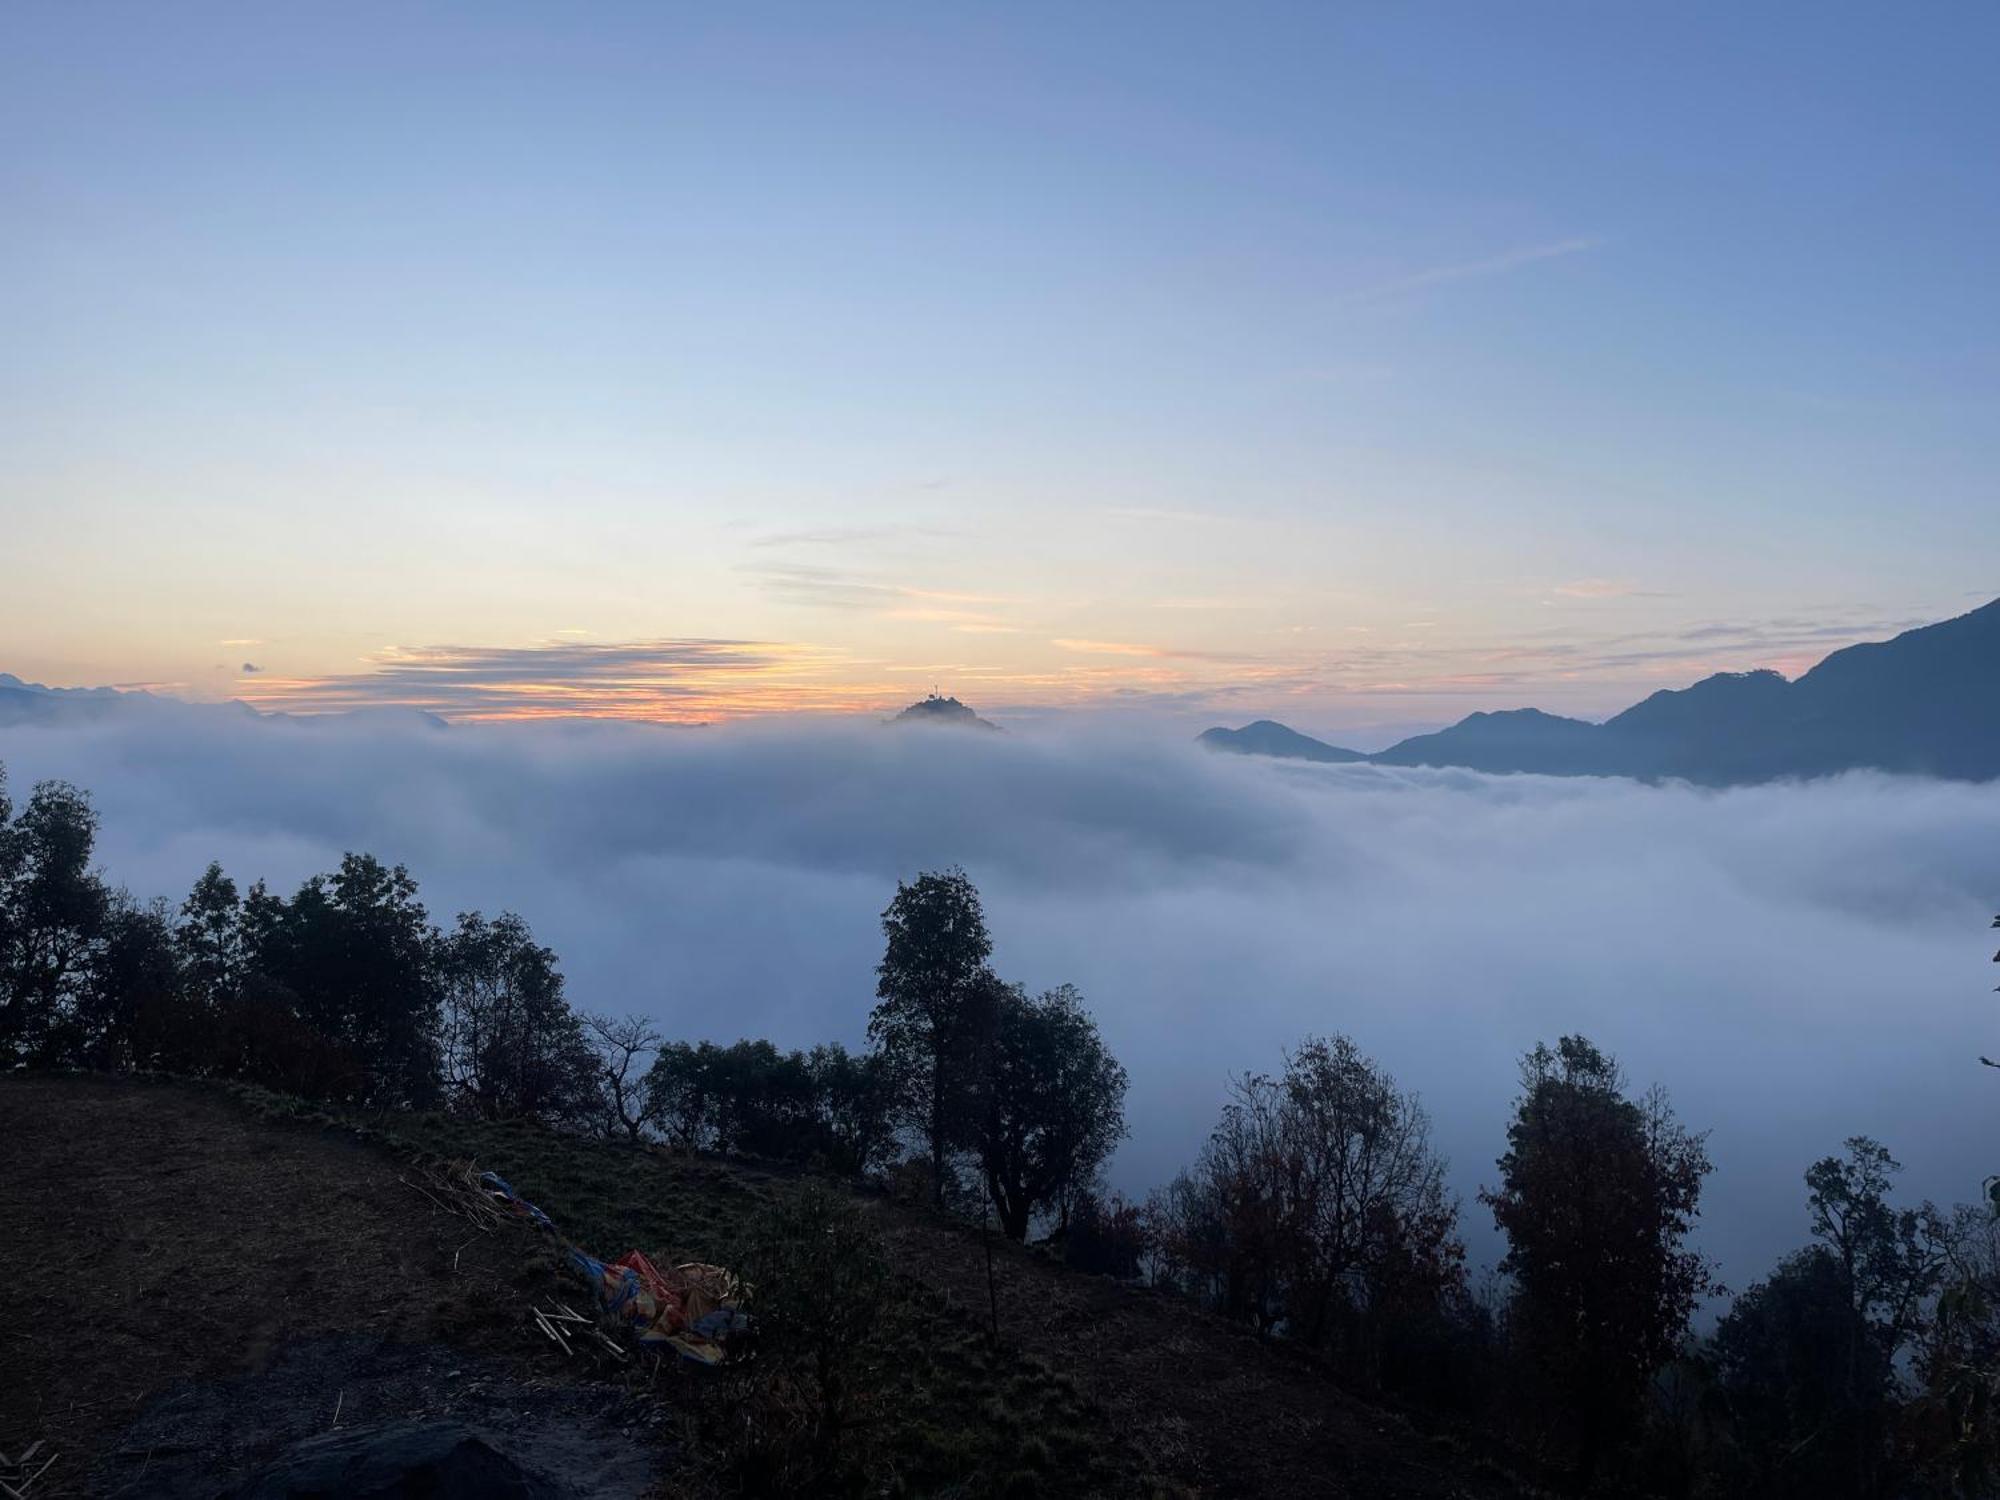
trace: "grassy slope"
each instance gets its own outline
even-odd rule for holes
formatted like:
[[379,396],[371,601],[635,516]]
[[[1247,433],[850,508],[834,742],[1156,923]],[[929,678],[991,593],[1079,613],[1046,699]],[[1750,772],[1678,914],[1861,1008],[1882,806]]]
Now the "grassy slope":
[[[1074,1376],[1019,1350],[991,1347],[983,1318],[942,1288],[904,1275],[881,1340],[886,1397],[873,1436],[878,1455],[872,1467],[903,1493],[1121,1495],[1169,1492],[1178,1486],[1151,1474],[1139,1452],[1115,1432],[1104,1410],[1082,1393]],[[732,1261],[743,1229],[762,1204],[788,1187],[791,1173],[745,1164],[704,1160],[565,1136],[520,1124],[485,1124],[430,1115],[377,1121],[375,1125],[428,1155],[469,1158],[501,1173],[518,1192],[548,1213],[570,1241],[608,1259],[638,1247],[660,1260]]]
[[[993,1241],[1000,1347],[989,1349],[986,1239],[978,1232],[872,1194],[863,1196],[904,1287],[893,1327],[884,1331],[894,1391],[881,1437],[890,1466],[910,1493],[1239,1494],[1405,1497],[1414,1500],[1521,1494],[1519,1485],[1451,1440],[1424,1436],[1400,1417],[1346,1395],[1312,1364],[1173,1299],[1069,1271],[1041,1254]],[[487,1125],[428,1116],[396,1121],[397,1132],[430,1153],[478,1158],[550,1214],[574,1242],[611,1256],[634,1246],[683,1258],[728,1260],[740,1227],[763,1198],[784,1190],[789,1173],[746,1163],[696,1159],[559,1136],[525,1126]]]
[[[583,1377],[586,1360],[565,1361],[527,1322],[529,1300],[561,1296],[581,1306],[581,1289],[530,1231],[486,1237],[431,1207],[403,1181],[408,1153],[468,1159],[498,1171],[554,1218],[568,1240],[605,1257],[636,1247],[665,1258],[729,1261],[758,1206],[790,1188],[790,1174],[752,1164],[689,1159],[517,1126],[406,1116],[372,1120],[363,1136],[299,1103],[241,1090],[102,1079],[0,1079],[0,1118],[10,1129],[0,1194],[12,1223],[35,1227],[0,1254],[13,1343],[0,1343],[0,1376],[16,1396],[6,1427],[63,1422],[64,1447],[75,1455],[175,1380],[258,1368],[268,1344],[336,1329],[467,1347],[508,1361],[528,1379]],[[989,1344],[985,1245],[977,1233],[864,1193],[900,1282],[878,1342],[886,1397],[870,1430],[875,1494],[1325,1494],[1434,1500],[1519,1494],[1505,1478],[1465,1453],[1343,1393],[1311,1366],[1176,1301],[1072,1272],[1004,1242],[994,1247],[1001,1343]],[[668,1369],[656,1392],[683,1412],[728,1391],[712,1373]],[[710,1494],[718,1476],[699,1451],[681,1450],[672,1492]],[[632,1381],[634,1368],[603,1358],[588,1374]]]

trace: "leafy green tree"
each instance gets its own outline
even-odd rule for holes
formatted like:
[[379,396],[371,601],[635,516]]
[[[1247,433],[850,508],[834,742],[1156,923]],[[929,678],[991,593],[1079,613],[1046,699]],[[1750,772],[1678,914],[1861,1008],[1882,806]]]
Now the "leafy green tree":
[[1107,1049],[1074,987],[1065,985],[1032,1000],[1016,986],[997,997],[993,1044],[988,1053],[982,1095],[985,1108],[976,1143],[986,1190],[1004,1234],[1023,1241],[1035,1216],[1062,1207],[1093,1182],[1100,1166],[1125,1133],[1123,1102],[1128,1075]]
[[1776,1497],[1847,1496],[1863,1493],[1852,1463],[1851,1434],[1857,1424],[1880,1436],[1888,1392],[1879,1386],[1864,1392],[1849,1388],[1845,1365],[1853,1329],[1850,1287],[1837,1255],[1818,1244],[1784,1259],[1767,1279],[1743,1291],[1718,1327],[1712,1348],[1720,1384],[1731,1415],[1736,1459],[1732,1489]]
[[998,989],[987,967],[992,948],[977,890],[961,869],[922,874],[899,889],[881,919],[887,947],[878,969],[877,1003],[870,1015],[869,1030],[892,1080],[898,1122],[917,1135],[930,1159],[933,1201],[943,1207],[954,1153],[971,1145],[980,1117],[978,1095],[981,1057],[989,1041]]
[[156,1069],[188,1073],[206,1072],[212,1064],[212,1025],[189,991],[177,954],[171,910],[163,900],[140,904],[123,890],[112,892],[75,1010],[73,1030],[66,1054],[89,1067],[104,1069]]
[[[1848,1296],[1846,1336],[1837,1366],[1841,1388],[1849,1409],[1860,1416],[1881,1409],[1880,1393],[1894,1393],[1897,1384],[1896,1363],[1924,1327],[1929,1300],[1937,1289],[1948,1261],[1949,1234],[1944,1218],[1931,1203],[1898,1210],[1886,1201],[1894,1175],[1902,1169],[1883,1146],[1865,1136],[1848,1139],[1845,1157],[1825,1157],[1806,1171],[1812,1232],[1836,1258]],[[1863,1495],[1876,1493],[1885,1456],[1881,1423],[1856,1420],[1847,1423],[1848,1454]]]
[[859,1176],[887,1163],[894,1146],[890,1110],[892,1101],[886,1067],[878,1055],[855,1055],[838,1043],[814,1046],[808,1059],[827,1163],[835,1171]]
[[1075,1195],[1061,1239],[1065,1264],[1082,1272],[1131,1281],[1141,1277],[1152,1243],[1145,1210],[1114,1193],[1105,1198],[1088,1188]]
[[44,781],[36,786],[20,812],[0,828],[0,988],[0,1060],[50,1058],[62,1046],[110,908],[110,895],[90,865],[99,820],[85,792],[63,781]]
[[[416,883],[403,866],[387,867],[371,855],[349,853],[335,873],[309,878],[288,902],[258,883],[244,901],[241,923],[245,970],[260,982],[252,988],[260,1004],[281,1004],[304,1029],[348,1054],[346,1074],[331,1086],[337,1096],[377,1106],[420,1106],[432,1102],[438,1092],[439,940],[418,897]],[[264,1028],[276,1035],[291,1035],[290,1028]]]
[[839,1173],[861,1174],[882,1161],[892,1142],[886,1068],[877,1056],[855,1056],[839,1045],[815,1047],[811,1052],[783,1052],[767,1041],[743,1040],[722,1048],[711,1042],[662,1044],[645,1082],[659,1128],[669,1140],[686,1149],[707,1149],[820,1163]]
[[[1882,1146],[1863,1136],[1848,1140],[1845,1156],[1822,1158],[1806,1172],[1812,1231],[1819,1243],[1783,1261],[1771,1277],[1746,1291],[1717,1328],[1715,1361],[1734,1424],[1741,1486],[1777,1496],[1877,1497],[1900,1492],[1910,1476],[1895,1436],[1907,1395],[1903,1373],[1911,1355],[1942,1376],[1951,1362],[1952,1338],[1934,1341],[1935,1316],[1947,1308],[1937,1296],[1961,1239],[1932,1204],[1898,1209],[1887,1200],[1898,1165]],[[1981,1342],[1975,1274],[1953,1335],[1972,1348]]]
[[1528,1348],[1576,1428],[1578,1473],[1587,1484],[1607,1451],[1635,1431],[1647,1386],[1684,1338],[1694,1306],[1713,1286],[1708,1264],[1684,1243],[1696,1220],[1702,1180],[1711,1169],[1703,1138],[1684,1130],[1657,1089],[1640,1100],[1627,1099],[1618,1065],[1583,1037],[1567,1035],[1555,1047],[1537,1046],[1522,1063],[1522,1092],[1500,1161],[1501,1187],[1482,1194],[1510,1245],[1501,1265],[1517,1284],[1516,1319]]
[[644,1081],[656,1124],[671,1143],[687,1151],[707,1149],[713,1147],[719,1106],[720,1048],[705,1040],[699,1044],[660,1042]]
[[815,1084],[807,1056],[802,1051],[783,1052],[770,1042],[744,1040],[719,1050],[715,1058],[716,1148],[730,1153],[807,1160],[817,1151],[819,1126]]
[[579,1019],[568,1005],[555,953],[534,941],[526,922],[511,912],[490,921],[478,912],[460,914],[455,929],[441,940],[438,964],[442,991],[441,1059],[449,1104],[461,1111],[486,1119],[530,1117],[553,1123],[578,1123],[601,1113],[595,1060]]
[[180,907],[175,942],[187,985],[206,1006],[219,1010],[234,996],[242,976],[242,902],[235,882],[215,862],[210,863]]
[[1923,1461],[1923,1478],[1939,1491],[1953,1495],[1988,1495],[2000,1490],[2000,1220],[1989,1209],[1959,1208],[1950,1225],[1947,1267],[1914,1363],[1922,1384],[1915,1422]]

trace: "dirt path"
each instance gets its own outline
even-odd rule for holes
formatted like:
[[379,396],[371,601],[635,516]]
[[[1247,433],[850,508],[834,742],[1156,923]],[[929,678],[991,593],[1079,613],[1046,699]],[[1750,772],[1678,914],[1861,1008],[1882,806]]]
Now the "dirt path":
[[[387,1156],[327,1132],[273,1126],[214,1093],[133,1081],[12,1078],[0,1084],[0,1452],[39,1438],[60,1456],[34,1491],[36,1497],[80,1492],[87,1470],[149,1400],[181,1382],[263,1372],[289,1341],[335,1332],[411,1344],[442,1342],[503,1358],[532,1350],[521,1322],[526,1237],[478,1234],[459,1219],[431,1212]],[[349,1408],[343,1423],[395,1416]]]
[[[1075,1379],[1082,1391],[1111,1414],[1116,1429],[1160,1472],[1216,1496],[1334,1496],[1368,1500],[1496,1500],[1525,1493],[1498,1472],[1484,1469],[1457,1444],[1427,1437],[1398,1416],[1351,1398],[1314,1367],[1261,1343],[1254,1335],[1166,1297],[1072,1272],[995,1237],[993,1266],[1001,1339]],[[898,1269],[943,1290],[985,1322],[989,1307],[985,1247],[979,1234],[877,1199],[877,1213]]]

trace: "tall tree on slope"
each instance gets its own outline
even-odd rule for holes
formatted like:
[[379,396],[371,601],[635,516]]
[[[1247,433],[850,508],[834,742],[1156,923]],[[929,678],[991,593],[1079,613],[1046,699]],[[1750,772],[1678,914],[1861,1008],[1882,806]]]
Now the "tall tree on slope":
[[1528,1053],[1522,1068],[1523,1093],[1508,1132],[1500,1189],[1481,1194],[1510,1243],[1501,1267],[1517,1278],[1519,1322],[1531,1354],[1576,1425],[1579,1476],[1587,1487],[1606,1452],[1634,1430],[1648,1381],[1673,1354],[1697,1303],[1713,1286],[1708,1263],[1685,1243],[1697,1214],[1702,1179],[1711,1169],[1703,1138],[1682,1127],[1659,1091],[1629,1100],[1618,1064],[1583,1037],[1569,1036]]
[[954,1153],[970,1144],[980,1115],[977,1099],[981,1057],[989,1042],[999,987],[987,967],[992,947],[976,888],[961,869],[952,868],[903,883],[881,918],[887,946],[878,969],[877,1003],[870,1015],[869,1033],[890,1072],[898,1122],[921,1138],[931,1160],[933,1201],[942,1208]]

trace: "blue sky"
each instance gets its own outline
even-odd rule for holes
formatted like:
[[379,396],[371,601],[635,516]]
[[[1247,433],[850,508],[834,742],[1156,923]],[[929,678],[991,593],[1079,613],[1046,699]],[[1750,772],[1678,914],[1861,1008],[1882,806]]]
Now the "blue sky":
[[525,701],[567,705],[580,647],[652,660],[614,710],[679,714],[877,706],[932,684],[1016,714],[1083,707],[1288,721],[1365,736],[1523,701],[1592,714],[1719,667],[1803,665],[1839,643],[1964,610],[1998,592],[2000,121],[1989,84],[2000,19],[1991,6],[911,6],[17,6],[0,60],[0,529],[8,538],[0,668],[59,683],[122,681],[302,706],[397,698],[438,651],[519,665]]

